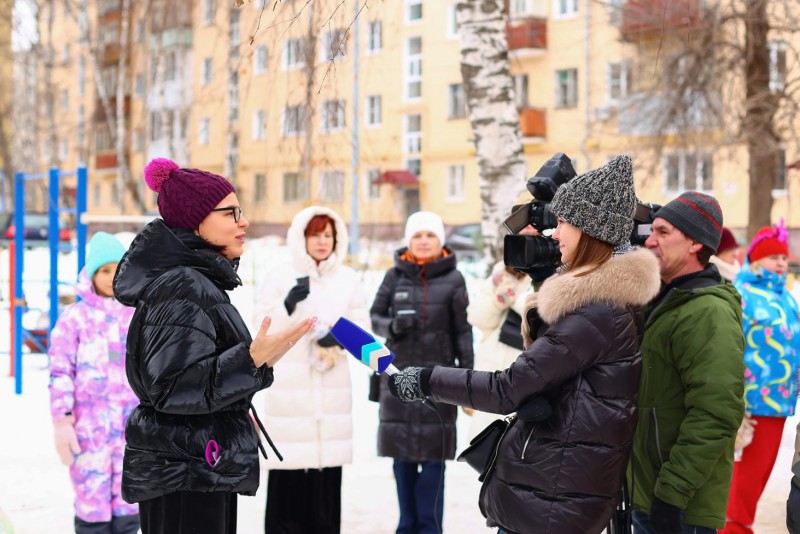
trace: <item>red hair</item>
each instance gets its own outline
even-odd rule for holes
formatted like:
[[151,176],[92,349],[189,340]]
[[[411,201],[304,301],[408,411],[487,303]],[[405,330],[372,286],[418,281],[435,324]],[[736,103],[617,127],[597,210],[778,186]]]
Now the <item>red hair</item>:
[[329,215],[314,215],[305,228],[304,235],[307,238],[312,235],[320,233],[324,231],[329,223],[332,230],[334,241],[334,250],[335,248],[337,235],[335,222]]

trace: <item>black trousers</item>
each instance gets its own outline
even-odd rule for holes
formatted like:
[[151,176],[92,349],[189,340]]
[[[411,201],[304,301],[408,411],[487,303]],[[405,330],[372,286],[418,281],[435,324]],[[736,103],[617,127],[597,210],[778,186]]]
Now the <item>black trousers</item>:
[[341,518],[341,491],[342,467],[331,468],[300,470],[270,470],[268,477],[267,502],[265,520],[265,534],[339,534]]
[[166,495],[138,503],[142,534],[235,534],[237,515],[237,497],[235,493],[223,492],[213,492],[205,493],[184,491]]

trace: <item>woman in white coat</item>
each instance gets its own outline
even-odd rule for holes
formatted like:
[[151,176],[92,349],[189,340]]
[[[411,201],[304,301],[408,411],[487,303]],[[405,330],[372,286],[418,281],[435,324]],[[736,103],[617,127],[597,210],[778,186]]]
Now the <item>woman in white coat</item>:
[[274,429],[271,433],[284,458],[283,463],[272,457],[266,462],[269,469],[265,529],[266,534],[340,533],[342,465],[352,462],[351,384],[346,354],[328,332],[332,325],[341,315],[365,327],[369,324],[367,304],[359,275],[343,263],[348,247],[347,229],[340,216],[329,208],[313,206],[302,210],[294,217],[286,238],[293,262],[268,274],[263,283],[254,313],[253,324],[260,324],[265,315],[271,318],[273,326],[280,329],[313,314],[318,317],[318,328],[299,340],[275,369],[275,383],[261,395],[265,424]]

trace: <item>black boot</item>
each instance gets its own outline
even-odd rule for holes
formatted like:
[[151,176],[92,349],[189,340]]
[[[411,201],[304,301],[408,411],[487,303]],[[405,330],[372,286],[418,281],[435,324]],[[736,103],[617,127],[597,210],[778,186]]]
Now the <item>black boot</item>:
[[136,515],[114,516],[112,517],[111,526],[111,534],[137,534],[140,526],[139,515],[135,514]]
[[75,517],[75,534],[112,534],[112,526],[111,522],[91,522],[85,521],[76,516]]

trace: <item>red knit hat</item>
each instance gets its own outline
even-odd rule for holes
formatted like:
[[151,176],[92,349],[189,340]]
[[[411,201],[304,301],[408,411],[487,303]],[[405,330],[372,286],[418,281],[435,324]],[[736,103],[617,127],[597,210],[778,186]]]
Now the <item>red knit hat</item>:
[[173,161],[163,158],[157,158],[150,161],[144,170],[145,181],[150,189],[158,193],[157,202],[162,219],[171,228],[197,229],[200,224],[219,203],[224,198],[235,191],[233,185],[221,176],[197,169],[181,168]]
[[774,255],[788,255],[788,232],[781,218],[781,221],[772,227],[764,227],[760,229],[754,237],[748,249],[747,255],[750,262],[755,262],[762,258]]
[[716,256],[728,250],[734,249],[740,246],[739,245],[736,240],[731,231],[727,227],[723,227],[721,237],[720,243],[716,251]]

